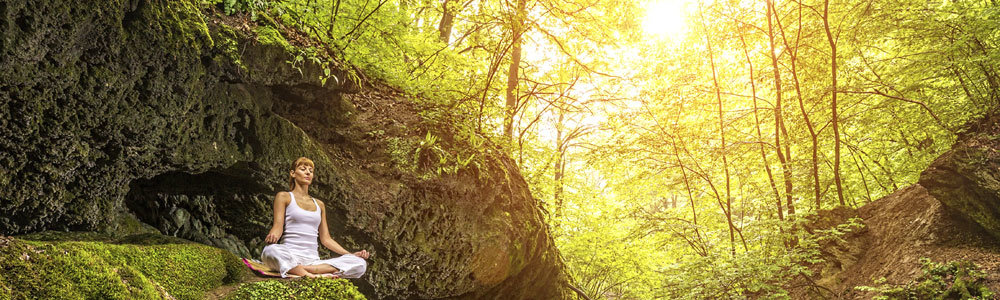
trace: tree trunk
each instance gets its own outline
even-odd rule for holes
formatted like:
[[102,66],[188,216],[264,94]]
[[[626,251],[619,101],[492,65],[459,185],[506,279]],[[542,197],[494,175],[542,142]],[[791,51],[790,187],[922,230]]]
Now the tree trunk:
[[512,137],[513,121],[517,108],[517,97],[516,92],[519,79],[518,71],[521,58],[521,36],[524,30],[523,29],[526,6],[526,0],[517,0],[518,6],[515,15],[513,27],[513,37],[511,55],[511,63],[508,72],[506,95],[506,101],[504,121],[504,135],[509,141]]
[[442,7],[443,14],[438,26],[439,36],[439,40],[447,45],[450,41],[450,37],[452,30],[454,18],[458,11],[456,3],[454,3],[454,0],[444,0]]
[[[679,155],[679,150],[673,133],[669,135],[677,164],[681,171],[685,187],[689,198],[692,214],[694,229],[698,242],[698,245],[703,245],[702,241],[702,236],[699,229],[698,222],[696,204],[691,185],[684,165],[683,164]],[[702,256],[707,256],[707,251],[702,248],[698,253]]]
[[835,156],[834,165],[834,180],[836,185],[839,203],[841,206],[845,205],[840,173],[840,141],[839,124],[837,104],[837,49],[836,42],[831,32],[829,24],[829,0],[824,0],[824,6],[823,19],[825,32],[831,49],[831,75],[832,81],[831,92],[832,98],[831,102],[832,114],[832,125],[834,133]]
[[328,38],[333,38],[334,26],[336,22],[336,19],[338,15],[341,2],[340,0],[335,0],[331,2],[331,6],[330,23],[327,32]]
[[774,110],[775,122],[775,147],[782,169],[783,178],[785,187],[786,204],[789,216],[795,213],[794,205],[792,195],[791,171],[789,166],[790,154],[790,147],[786,144],[784,154],[781,149],[780,137],[783,133],[788,144],[787,131],[784,127],[781,102],[782,104],[780,71],[778,68],[778,61],[775,46],[772,17],[776,17],[774,11],[773,0],[767,0],[768,35],[770,48],[770,56],[772,63],[776,94]]
[[768,177],[770,186],[775,196],[775,201],[779,220],[784,220],[780,194],[777,188],[768,160],[765,149],[764,142],[760,125],[760,119],[758,115],[758,109],[757,98],[753,64],[746,45],[742,30],[739,35],[741,43],[743,46],[743,52],[746,58],[749,69],[749,79],[751,87],[751,97],[753,104],[753,112],[758,141],[759,148],[764,168]]
[[812,149],[811,165],[811,169],[813,180],[815,208],[818,212],[821,208],[821,192],[818,168],[818,134],[812,121],[804,106],[804,101],[801,90],[800,83],[798,76],[797,61],[802,29],[802,9],[803,5],[799,2],[798,9],[798,28],[794,45],[790,45],[786,37],[784,28],[781,24],[780,18],[775,19],[785,47],[790,50],[790,59],[791,73],[793,77],[793,82],[799,106],[807,128],[810,135]]
[[563,159],[565,155],[565,144],[563,140],[563,132],[562,123],[564,119],[564,115],[561,110],[558,112],[559,116],[558,122],[556,126],[557,135],[556,140],[556,158],[554,168],[554,181],[555,185],[554,194],[554,201],[556,206],[555,211],[555,219],[558,221],[562,214],[563,202],[562,196],[563,190],[564,163]]
[[735,227],[732,218],[731,191],[730,182],[730,175],[728,167],[727,147],[726,143],[724,125],[724,118],[721,95],[721,89],[718,82],[716,68],[714,61],[714,56],[710,34],[704,20],[703,12],[701,12],[702,24],[705,33],[707,50],[709,55],[711,69],[714,88],[717,99],[717,103],[719,122],[719,133],[721,141],[720,149],[722,155],[723,167],[725,175],[726,191],[725,207],[724,212],[728,223],[731,246],[731,253],[735,256]]

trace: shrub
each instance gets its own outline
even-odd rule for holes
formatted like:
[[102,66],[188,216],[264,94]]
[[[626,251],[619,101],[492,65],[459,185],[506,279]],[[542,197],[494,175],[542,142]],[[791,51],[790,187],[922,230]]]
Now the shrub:
[[923,274],[911,281],[903,284],[888,284],[884,277],[875,281],[878,287],[863,286],[855,287],[859,290],[876,292],[880,295],[874,299],[988,299],[995,294],[985,284],[985,274],[973,263],[965,260],[942,263],[936,263],[927,258],[921,258]]

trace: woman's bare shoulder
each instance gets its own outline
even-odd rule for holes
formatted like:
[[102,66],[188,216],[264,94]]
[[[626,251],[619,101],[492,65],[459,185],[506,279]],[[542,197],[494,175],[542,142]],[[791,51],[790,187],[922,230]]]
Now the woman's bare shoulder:
[[275,201],[284,204],[289,204],[291,200],[290,193],[286,191],[279,191],[275,196]]

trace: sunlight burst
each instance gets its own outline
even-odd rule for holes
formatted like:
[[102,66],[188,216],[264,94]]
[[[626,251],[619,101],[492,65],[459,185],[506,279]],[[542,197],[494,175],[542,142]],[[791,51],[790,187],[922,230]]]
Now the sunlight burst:
[[686,23],[686,10],[688,1],[682,0],[652,0],[646,4],[646,12],[643,22],[643,30],[649,35],[654,35],[668,38],[673,40],[681,37],[687,32]]

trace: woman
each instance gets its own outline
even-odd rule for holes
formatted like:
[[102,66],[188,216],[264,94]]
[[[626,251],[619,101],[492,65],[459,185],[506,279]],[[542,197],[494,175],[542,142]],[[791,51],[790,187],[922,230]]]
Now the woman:
[[[309,196],[308,189],[314,174],[314,164],[309,158],[301,157],[294,161],[290,174],[290,192],[280,192],[276,195],[273,206],[274,223],[264,242],[271,244],[262,249],[261,261],[273,269],[278,270],[284,279],[291,275],[308,277],[359,278],[366,270],[367,264],[365,260],[370,256],[366,249],[351,254],[329,236],[324,203]],[[322,245],[341,256],[332,259],[320,260],[318,253],[317,237]],[[280,239],[281,244],[274,244]]]

